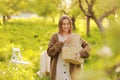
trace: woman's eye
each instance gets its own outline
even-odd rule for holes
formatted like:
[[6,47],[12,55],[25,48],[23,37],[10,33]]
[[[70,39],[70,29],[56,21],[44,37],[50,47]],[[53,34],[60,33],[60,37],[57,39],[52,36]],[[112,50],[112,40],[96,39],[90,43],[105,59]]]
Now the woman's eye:
[[68,22],[67,25],[70,25]]
[[63,25],[71,25],[68,23],[63,23]]
[[65,23],[62,24],[65,25]]

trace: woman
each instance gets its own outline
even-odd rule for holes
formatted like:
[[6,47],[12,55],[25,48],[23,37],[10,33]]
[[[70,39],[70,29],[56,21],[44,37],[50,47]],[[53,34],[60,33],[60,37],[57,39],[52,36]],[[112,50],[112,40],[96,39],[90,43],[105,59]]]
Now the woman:
[[[73,80],[72,75],[73,71],[74,73],[75,68],[79,68],[80,70],[81,64],[77,65],[69,63],[63,60],[61,54],[61,50],[63,46],[64,48],[65,44],[69,44],[70,38],[71,40],[72,30],[72,22],[69,16],[65,15],[64,15],[62,16],[61,17],[59,21],[59,25],[58,23],[59,30],[58,33],[54,33],[52,36],[48,46],[47,52],[50,57],[51,57],[50,70],[50,79],[53,80]],[[80,53],[80,54],[82,58],[86,58],[90,55],[88,53],[90,48],[89,47],[88,43],[82,39],[80,39],[82,42],[81,47],[82,45],[83,49]]]

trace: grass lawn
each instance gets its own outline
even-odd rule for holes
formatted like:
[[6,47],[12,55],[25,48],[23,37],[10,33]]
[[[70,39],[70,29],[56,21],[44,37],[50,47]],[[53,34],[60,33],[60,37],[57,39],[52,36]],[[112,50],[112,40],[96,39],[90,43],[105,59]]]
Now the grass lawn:
[[[49,20],[47,20],[39,18],[32,18],[30,19],[12,19],[8,21],[5,25],[0,25],[0,80],[49,80],[49,77],[45,76],[41,78],[36,74],[39,69],[40,55],[40,54],[42,51],[47,49],[48,42],[51,36],[54,32],[57,32],[57,24],[52,22]],[[110,57],[100,56],[96,53],[105,45],[107,45],[107,44],[104,38],[101,36],[99,31],[95,24],[92,21],[91,28],[91,36],[89,37],[86,36],[85,29],[85,21],[83,20],[79,20],[76,22],[77,28],[77,30],[73,32],[80,34],[81,36],[82,37],[90,43],[91,47],[91,51],[90,55],[92,55],[86,60],[85,61],[84,67],[86,74],[87,75],[82,74],[81,76],[82,80],[114,80],[117,78],[116,73],[107,75],[106,71],[107,69],[105,68],[110,68],[115,63],[119,62],[120,60],[120,55],[118,56]],[[19,47],[21,51],[23,59],[32,63],[28,65],[23,65],[17,64],[19,65],[11,64],[9,66],[9,62],[12,54],[12,48],[15,47]]]

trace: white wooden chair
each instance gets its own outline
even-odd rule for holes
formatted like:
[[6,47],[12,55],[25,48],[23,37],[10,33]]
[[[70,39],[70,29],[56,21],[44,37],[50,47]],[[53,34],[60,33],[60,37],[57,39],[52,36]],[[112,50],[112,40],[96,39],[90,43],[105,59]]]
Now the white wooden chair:
[[22,58],[21,52],[20,54],[20,49],[18,48],[13,48],[12,50],[13,52],[10,62],[18,64],[30,64],[30,62],[26,61],[25,62]]

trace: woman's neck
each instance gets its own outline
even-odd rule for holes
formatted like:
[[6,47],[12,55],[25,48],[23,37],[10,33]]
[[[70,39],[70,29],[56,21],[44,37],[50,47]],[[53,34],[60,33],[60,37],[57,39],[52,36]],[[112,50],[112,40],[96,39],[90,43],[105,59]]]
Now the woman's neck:
[[70,34],[70,33],[63,32],[62,36],[66,37],[71,35]]

